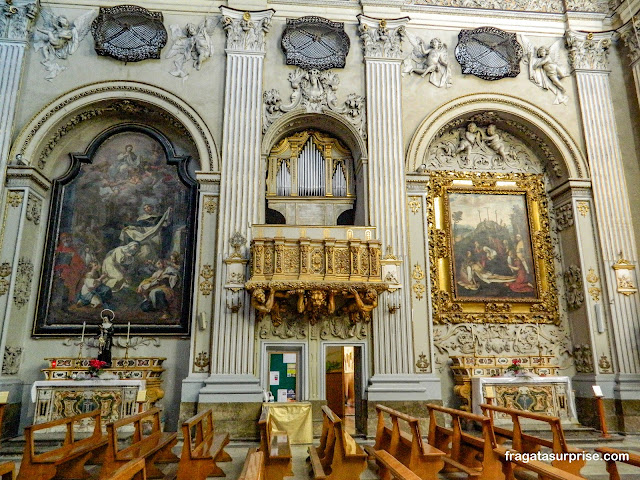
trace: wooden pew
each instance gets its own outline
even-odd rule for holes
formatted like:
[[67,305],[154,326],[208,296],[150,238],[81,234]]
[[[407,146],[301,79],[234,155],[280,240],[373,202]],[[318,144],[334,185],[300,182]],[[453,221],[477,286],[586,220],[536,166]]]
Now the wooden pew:
[[265,457],[264,452],[257,449],[249,449],[240,476],[238,480],[265,480],[266,476],[265,469],[265,465],[264,461]]
[[[24,431],[25,439],[24,453],[18,475],[18,480],[41,480],[50,479],[54,477],[66,479],[79,479],[89,477],[84,468],[85,464],[91,459],[99,464],[102,460],[108,442],[107,437],[102,434],[100,410],[96,410],[88,413],[44,423],[26,427]],[[66,426],[66,433],[64,442],[62,446],[44,453],[36,454],[35,449],[34,432],[62,425]],[[91,436],[78,440],[75,439],[74,424],[91,418],[94,422],[94,429]]]
[[266,476],[266,480],[281,480],[286,476],[293,476],[291,451],[288,436],[283,431],[274,436],[269,413],[269,406],[264,407],[260,418],[258,422],[260,433],[260,444],[259,451],[263,452]]
[[125,464],[117,470],[110,478],[110,480],[146,480],[145,462],[143,458],[139,458],[129,462]]
[[323,422],[322,433],[319,447],[309,446],[310,462],[314,479],[341,480],[358,480],[361,473],[367,468],[367,456],[359,445],[343,430],[342,421],[331,410],[328,406],[322,406]]
[[224,447],[229,443],[229,433],[214,433],[213,414],[211,409],[194,416],[182,424],[184,441],[177,474],[178,480],[204,480],[209,476],[226,476],[216,462],[227,462],[232,460],[228,453],[224,451]]
[[[374,447],[366,446],[365,450],[371,457],[375,455],[375,451],[382,450],[387,452],[393,457],[423,480],[437,479],[437,474],[444,466],[443,458],[445,453],[423,441],[418,418],[407,415],[382,405],[376,405],[378,421]],[[400,427],[400,421],[405,421],[408,431],[403,431]],[[385,413],[390,418],[391,428],[385,422]],[[381,462],[377,462],[379,467]]]
[[640,467],[640,455],[620,450],[607,447],[599,447],[594,450],[602,454],[614,454],[618,455],[623,454],[628,454],[628,460],[606,460],[607,466],[607,471],[609,474],[609,480],[620,480],[620,475],[617,468],[616,461],[624,463],[633,466]]
[[379,467],[379,474],[380,480],[389,480],[392,478],[399,480],[420,480],[421,478],[391,455],[391,454],[384,450],[378,450],[373,452]]
[[[487,417],[432,404],[427,404],[430,421],[429,425],[428,444],[446,453],[443,459],[446,464],[444,471],[460,471],[466,474],[468,479],[479,480],[504,480],[504,475],[502,469],[502,463],[498,455],[494,450],[498,446],[492,427],[491,420]],[[481,428],[482,436],[478,437],[462,431],[460,419],[477,423]],[[436,412],[450,416],[451,420],[451,429],[437,424]]]
[[[144,458],[147,478],[167,478],[163,472],[158,469],[155,463],[173,463],[180,459],[171,452],[177,441],[177,433],[162,432],[160,422],[160,409],[153,408],[145,412],[118,420],[107,425],[108,444],[99,478],[103,480],[110,479],[116,470],[130,461],[140,458]],[[118,430],[123,427],[132,423],[134,427],[134,432],[130,444],[121,449],[118,443]],[[170,478],[175,478],[175,473],[168,476]],[[144,428],[144,425],[148,425],[151,429]]]
[[[549,447],[554,454],[585,453],[584,450],[568,446],[565,438],[560,419],[555,417],[519,410],[486,404],[481,404],[483,414],[488,415],[493,419],[493,414],[497,412],[509,415],[513,423],[513,430],[502,427],[493,426],[494,432],[498,441],[503,440],[512,440],[511,448],[522,453],[533,453],[540,451],[541,447]],[[541,438],[524,432],[519,418],[525,418],[549,424],[552,434],[552,440]],[[582,456],[572,461],[564,460],[554,460],[551,464],[555,467],[570,473],[580,476],[580,472],[586,463],[586,459]]]
[[5,480],[13,480],[15,475],[15,466],[14,462],[8,462],[0,464],[0,479]]

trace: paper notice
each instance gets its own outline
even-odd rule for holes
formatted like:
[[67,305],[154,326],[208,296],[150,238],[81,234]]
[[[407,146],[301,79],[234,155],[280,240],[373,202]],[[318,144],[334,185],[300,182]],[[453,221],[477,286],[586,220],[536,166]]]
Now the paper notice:
[[279,371],[270,371],[270,380],[269,384],[273,386],[274,385],[279,385]]

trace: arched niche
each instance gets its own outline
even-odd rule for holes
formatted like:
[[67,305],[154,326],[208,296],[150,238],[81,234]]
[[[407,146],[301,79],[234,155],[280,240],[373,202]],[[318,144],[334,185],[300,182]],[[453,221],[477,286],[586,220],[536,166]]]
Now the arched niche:
[[[294,134],[306,130],[316,130],[336,138],[349,149],[354,163],[355,187],[355,194],[356,198],[354,220],[354,225],[365,225],[367,215],[366,211],[367,205],[367,157],[366,142],[353,126],[340,115],[330,111],[319,113],[309,113],[302,109],[287,113],[276,120],[269,128],[263,137],[261,153],[263,170],[266,174],[268,158],[274,146],[278,145],[281,141]],[[260,210],[264,212],[264,204]],[[265,197],[261,197],[263,202]]]
[[587,161],[575,142],[562,125],[544,111],[532,104],[517,98],[506,95],[490,94],[474,94],[459,98],[437,109],[424,119],[413,136],[408,149],[406,167],[408,173],[416,172],[425,161],[429,148],[434,140],[447,128],[458,122],[464,122],[475,115],[490,114],[498,118],[494,122],[500,130],[507,132],[523,141],[541,159],[547,160],[544,168],[549,173],[549,180],[554,187],[570,180],[589,179],[589,170]]
[[197,164],[197,169],[206,172],[219,172],[219,152],[214,140],[204,121],[194,109],[176,95],[154,86],[128,81],[117,81],[90,84],[66,93],[46,106],[22,129],[13,145],[10,155],[10,163],[30,166],[39,170],[48,178],[53,178],[62,174],[68,166],[57,164],[58,159],[66,160],[65,153],[85,150],[79,143],[95,136],[103,129],[125,122],[136,122],[156,128],[170,138],[174,146],[179,153],[191,156]]
[[159,131],[151,127],[134,123],[123,123],[106,129],[94,138],[82,153],[70,153],[70,166],[64,174],[52,182],[47,234],[36,321],[34,327],[34,335],[61,335],[77,333],[85,322],[90,325],[99,321],[96,312],[105,308],[114,310],[116,330],[136,333],[155,334],[186,334],[189,329],[195,245],[197,187],[193,172],[188,171],[190,157],[176,154],[172,142]]

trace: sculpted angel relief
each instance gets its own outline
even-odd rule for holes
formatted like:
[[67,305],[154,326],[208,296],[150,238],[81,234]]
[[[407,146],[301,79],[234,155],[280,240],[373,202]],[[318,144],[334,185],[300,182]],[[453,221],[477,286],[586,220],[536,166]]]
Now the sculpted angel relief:
[[123,322],[179,324],[189,208],[189,188],[180,181],[176,166],[167,164],[167,155],[159,143],[142,133],[127,132],[113,135],[99,147],[90,164],[81,164],[79,173],[64,186],[51,279],[50,301],[47,322],[74,323],[97,319],[96,309],[111,308]]

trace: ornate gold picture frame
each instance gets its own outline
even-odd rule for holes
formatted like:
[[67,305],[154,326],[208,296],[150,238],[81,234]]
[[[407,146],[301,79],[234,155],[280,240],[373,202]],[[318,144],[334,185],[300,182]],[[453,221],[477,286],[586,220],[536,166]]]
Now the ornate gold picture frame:
[[529,174],[467,173],[446,171],[431,173],[427,213],[428,217],[434,323],[559,323],[553,251],[549,230],[548,204],[542,176]]

